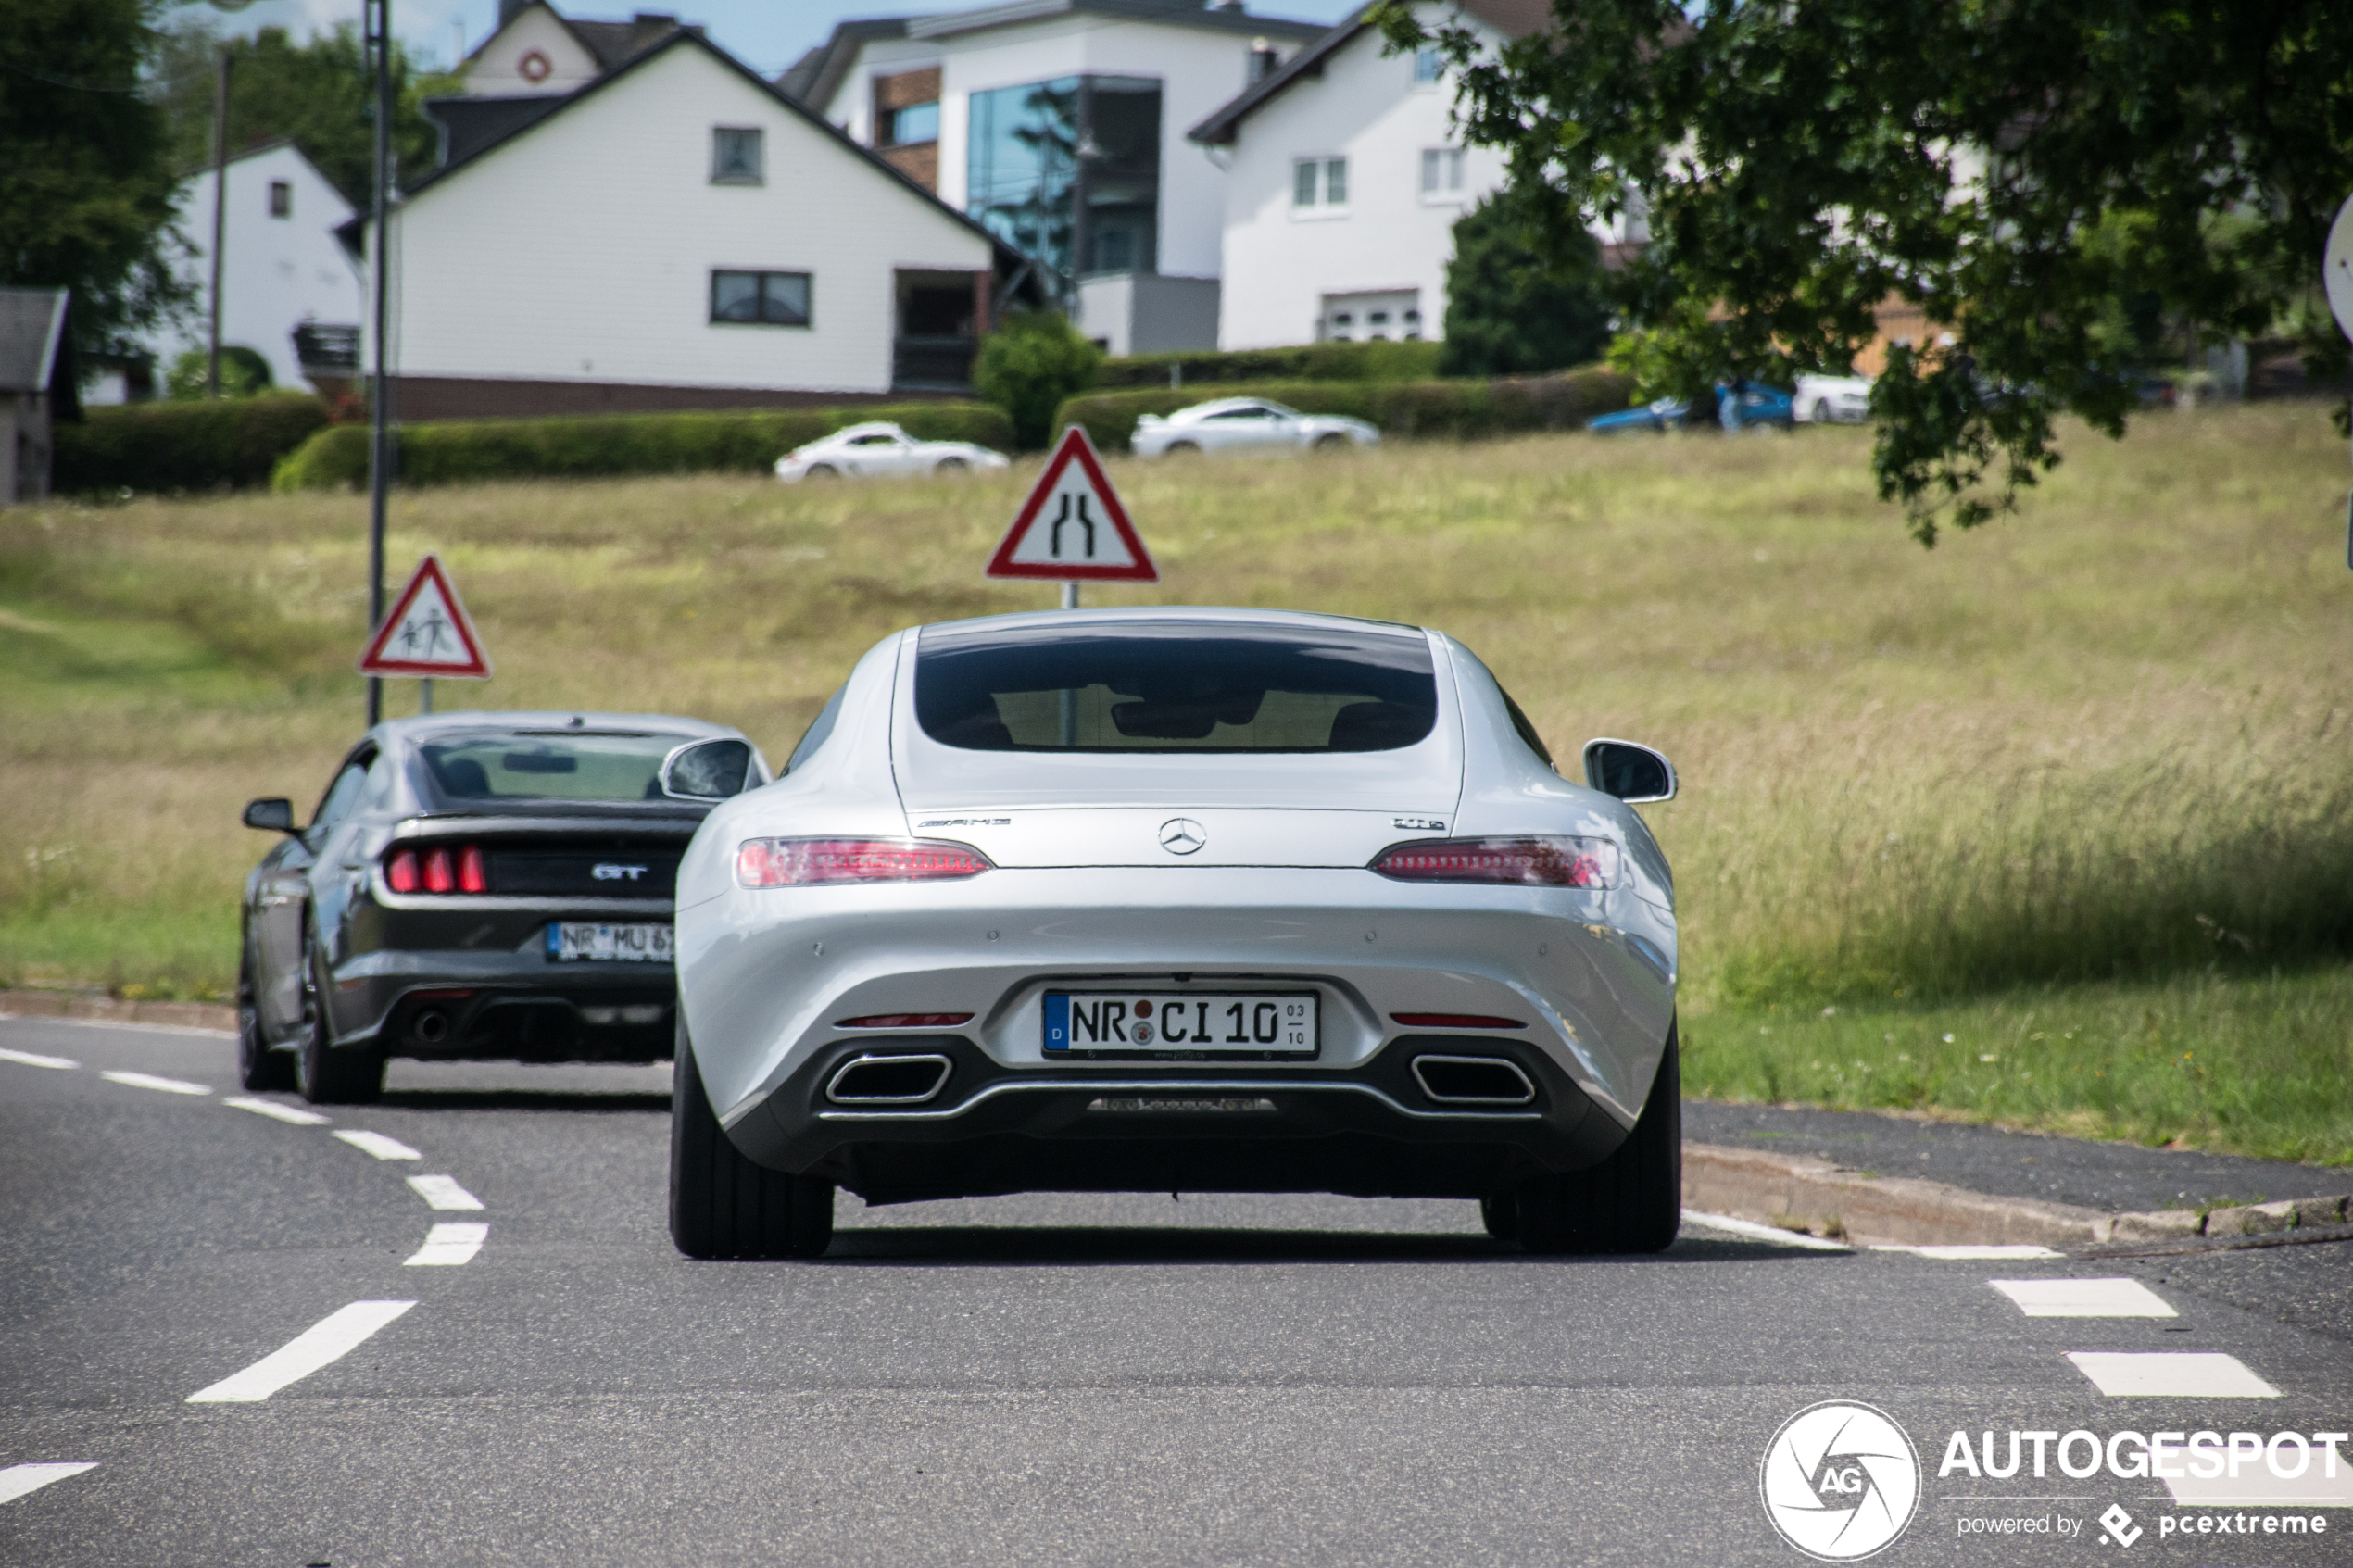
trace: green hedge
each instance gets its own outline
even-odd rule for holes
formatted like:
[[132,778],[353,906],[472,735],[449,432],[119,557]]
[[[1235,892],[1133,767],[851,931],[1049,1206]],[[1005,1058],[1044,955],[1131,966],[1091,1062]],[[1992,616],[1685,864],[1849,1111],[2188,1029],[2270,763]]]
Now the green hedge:
[[[928,402],[896,406],[709,411],[413,423],[400,429],[396,473],[402,483],[419,485],[508,479],[764,470],[786,451],[849,425],[868,420],[892,420],[919,439],[963,440],[1009,449],[1013,436],[1006,413],[992,405],[966,402]],[[281,463],[271,483],[282,491],[367,483],[369,433],[363,426],[342,426],[322,431]]]
[[1139,418],[1147,413],[1168,414],[1213,397],[1246,395],[1268,398],[1307,412],[1346,415],[1366,420],[1390,435],[1471,438],[1531,431],[1576,429],[1595,415],[1627,407],[1632,383],[1616,371],[1592,366],[1554,375],[1483,381],[1464,379],[1403,382],[1263,382],[1196,389],[1090,393],[1067,400],[1057,412],[1055,428],[1082,423],[1099,448],[1126,450]]
[[1444,346],[1441,342],[1327,343],[1258,350],[1172,352],[1110,358],[1102,361],[1094,380],[1098,390],[1167,388],[1172,368],[1180,370],[1182,386],[1258,381],[1413,381],[1437,377]]
[[62,421],[55,427],[53,488],[62,494],[188,491],[265,484],[278,461],[327,425],[328,414],[316,395],[289,392],[208,401],[148,403],[88,408],[80,421]]

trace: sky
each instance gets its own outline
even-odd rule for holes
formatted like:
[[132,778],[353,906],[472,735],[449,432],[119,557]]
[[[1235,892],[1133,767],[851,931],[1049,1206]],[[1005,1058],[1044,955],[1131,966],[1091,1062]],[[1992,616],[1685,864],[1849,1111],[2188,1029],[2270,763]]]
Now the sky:
[[[710,38],[765,75],[774,76],[827,36],[837,21],[856,17],[913,15],[976,8],[988,0],[554,0],[560,11],[594,19],[623,18],[636,9],[677,12],[686,21],[705,23]],[[484,40],[495,23],[497,0],[391,0],[394,29],[417,56],[446,68]],[[298,37],[360,20],[362,0],[258,0],[242,10],[228,15],[190,0],[176,8],[189,16],[209,16],[230,32],[248,33],[275,25]],[[1362,6],[1365,0],[1252,0],[1252,10],[1327,25]]]

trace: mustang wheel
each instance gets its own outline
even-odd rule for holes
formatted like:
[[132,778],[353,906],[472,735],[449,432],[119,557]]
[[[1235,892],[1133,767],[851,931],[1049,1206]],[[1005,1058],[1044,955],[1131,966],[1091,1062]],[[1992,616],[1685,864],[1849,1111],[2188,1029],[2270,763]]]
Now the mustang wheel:
[[1678,1033],[1671,1025],[1668,1040],[1642,1115],[1619,1149],[1598,1166],[1567,1174],[1536,1177],[1522,1184],[1511,1196],[1518,1237],[1530,1251],[1549,1253],[1631,1253],[1661,1251],[1673,1242],[1680,1223],[1680,1133]]
[[833,1184],[820,1179],[770,1171],[743,1157],[720,1126],[704,1092],[682,1019],[675,1055],[671,1171],[671,1231],[679,1251],[696,1259],[813,1259],[825,1251],[833,1234]]
[[249,954],[241,959],[237,996],[240,1083],[247,1092],[283,1091],[296,1087],[296,1066],[293,1053],[270,1049],[261,1034]]
[[329,1047],[330,1028],[326,1019],[314,951],[305,950],[303,1022],[295,1059],[296,1085],[304,1099],[314,1104],[358,1104],[373,1102],[381,1094],[385,1063],[382,1052],[373,1047],[335,1049]]

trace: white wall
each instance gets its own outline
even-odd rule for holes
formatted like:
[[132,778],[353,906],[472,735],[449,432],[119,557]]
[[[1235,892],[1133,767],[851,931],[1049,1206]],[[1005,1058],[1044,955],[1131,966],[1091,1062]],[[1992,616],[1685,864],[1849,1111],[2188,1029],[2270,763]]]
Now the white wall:
[[[1065,15],[1038,21],[947,36],[868,42],[835,95],[820,111],[862,144],[871,144],[872,79],[932,65],[942,67],[942,120],[939,148],[939,195],[961,211],[967,207],[969,95],[1082,73],[1158,78],[1163,94],[1159,271],[1176,276],[1216,277],[1220,268],[1220,233],[1225,219],[1224,177],[1201,148],[1186,140],[1185,132],[1243,91],[1248,82],[1252,39],[1248,35],[1084,15]],[[1277,45],[1286,56],[1298,46],[1286,39]]]
[[[545,5],[531,6],[484,43],[463,69],[464,91],[471,95],[516,95],[543,93],[568,93],[586,84],[600,72],[596,59]],[[535,51],[544,57],[550,70],[536,82],[522,73],[523,58]]]
[[[862,392],[888,390],[895,324],[894,269],[985,271],[992,265],[989,243],[690,42],[680,44],[416,194],[395,225],[399,304],[395,350],[400,374]],[[813,325],[803,328],[709,322],[709,274],[714,268],[811,272]],[[756,126],[764,130],[764,185],[711,185],[709,177],[713,126]]]
[[[353,216],[349,205],[296,148],[289,144],[232,160],[227,172],[221,343],[252,348],[269,361],[275,385],[306,389],[290,334],[305,320],[341,325],[359,325],[367,313],[360,277],[332,231]],[[159,376],[182,351],[207,346],[213,226],[213,172],[208,169],[182,182],[175,198],[176,223],[194,252],[178,269],[196,297],[193,315],[147,340],[157,358]],[[282,180],[291,186],[291,214],[280,219],[270,215],[270,186]]]
[[[1368,29],[1327,57],[1322,76],[1299,79],[1243,120],[1227,155],[1219,346],[1229,350],[1315,342],[1324,296],[1340,294],[1416,295],[1423,338],[1442,337],[1445,267],[1452,254],[1452,226],[1461,214],[1504,181],[1504,155],[1491,148],[1464,148],[1462,190],[1424,196],[1420,157],[1426,149],[1463,146],[1450,121],[1454,89],[1451,78],[1417,84],[1411,56],[1382,56],[1380,34]],[[1336,156],[1348,158],[1349,201],[1343,210],[1293,208],[1293,161]]]

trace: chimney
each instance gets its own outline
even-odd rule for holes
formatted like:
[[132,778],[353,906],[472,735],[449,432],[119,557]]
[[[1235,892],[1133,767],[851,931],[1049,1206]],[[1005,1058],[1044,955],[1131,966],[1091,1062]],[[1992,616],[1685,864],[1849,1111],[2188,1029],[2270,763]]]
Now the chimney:
[[498,26],[502,30],[511,23],[520,13],[530,4],[532,0],[498,0]]
[[1267,37],[1260,36],[1252,39],[1247,82],[1253,84],[1263,80],[1273,72],[1279,62],[1279,57]]

